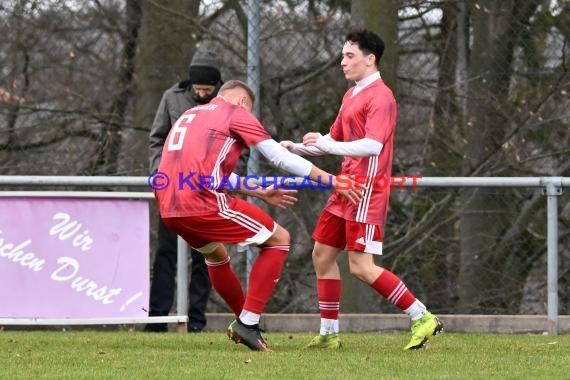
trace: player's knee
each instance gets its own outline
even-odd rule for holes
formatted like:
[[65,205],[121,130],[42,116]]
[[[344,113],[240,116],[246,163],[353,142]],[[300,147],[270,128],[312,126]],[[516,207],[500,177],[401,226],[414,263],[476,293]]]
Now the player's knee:
[[364,272],[360,271],[357,269],[355,269],[351,268],[351,274],[358,279],[362,281],[364,281],[366,277],[365,276]]
[[267,242],[267,245],[289,245],[290,243],[290,235],[288,231],[284,228],[282,226],[278,225],[276,230],[275,232],[270,238]]
[[314,267],[318,270],[322,269],[326,269],[336,262],[336,258],[335,257],[328,254],[327,253],[315,248],[312,253],[312,259]]
[[362,281],[363,281],[367,278],[367,274],[369,270],[369,266],[365,263],[357,261],[349,260],[349,266],[350,272],[353,276]]
[[277,226],[276,237],[277,241],[281,244],[287,244],[291,243],[291,236],[288,231],[284,228],[280,226]]
[[216,242],[212,242],[202,247],[196,249],[192,249],[191,255],[192,257],[193,258],[197,256],[195,253],[196,252],[201,255],[206,257],[210,255],[219,250],[219,248],[220,244]]
[[327,268],[329,267],[329,263],[328,262],[324,257],[313,250],[312,254],[312,258],[313,266],[318,276],[323,274],[324,270],[326,272]]
[[323,256],[318,250],[314,249],[313,248],[312,255],[312,260],[314,265],[317,266],[322,262],[324,257]]

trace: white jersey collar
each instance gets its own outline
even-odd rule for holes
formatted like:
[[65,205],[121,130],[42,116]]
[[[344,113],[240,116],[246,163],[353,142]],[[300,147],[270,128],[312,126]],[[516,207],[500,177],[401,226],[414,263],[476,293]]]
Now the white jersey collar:
[[367,86],[374,82],[375,81],[381,78],[379,71],[376,71],[376,72],[367,76],[359,81],[356,82],[356,85],[353,91],[352,96],[356,95],[359,92]]

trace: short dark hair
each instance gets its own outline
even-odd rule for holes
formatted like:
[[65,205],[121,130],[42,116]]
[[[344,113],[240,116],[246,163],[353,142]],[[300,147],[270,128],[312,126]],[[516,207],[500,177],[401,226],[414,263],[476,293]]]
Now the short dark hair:
[[239,80],[229,80],[223,84],[219,90],[219,94],[223,94],[226,90],[231,90],[236,88],[240,88],[246,91],[246,92],[251,99],[252,100],[252,104],[255,104],[255,94],[251,88],[245,83]]
[[345,42],[349,42],[357,44],[360,50],[365,54],[373,54],[376,59],[376,65],[378,65],[381,58],[383,54],[385,48],[385,44],[383,40],[375,33],[369,30],[365,29],[353,29],[347,33],[345,38]]

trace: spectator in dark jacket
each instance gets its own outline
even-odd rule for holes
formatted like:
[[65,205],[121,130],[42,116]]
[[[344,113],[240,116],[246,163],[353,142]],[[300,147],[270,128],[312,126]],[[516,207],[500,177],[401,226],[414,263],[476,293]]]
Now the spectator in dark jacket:
[[[149,149],[150,169],[151,173],[157,170],[161,157],[164,143],[173,124],[186,110],[197,105],[207,103],[216,96],[222,83],[221,78],[219,59],[213,51],[195,53],[190,66],[188,80],[177,83],[164,92],[151,128],[149,142]],[[152,272],[152,281],[150,295],[150,316],[167,316],[173,304],[177,256],[177,235],[169,230],[159,218],[158,237],[158,245]],[[191,271],[189,289],[188,332],[200,332],[206,326],[206,319],[205,312],[211,288],[208,272],[204,258],[200,253],[191,249]],[[154,323],[145,325],[145,331],[167,332],[167,324]]]

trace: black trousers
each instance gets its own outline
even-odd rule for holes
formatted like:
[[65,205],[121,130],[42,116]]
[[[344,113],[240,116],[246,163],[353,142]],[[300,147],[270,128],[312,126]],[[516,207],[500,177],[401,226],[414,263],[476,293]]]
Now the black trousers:
[[[150,294],[149,316],[167,316],[171,310],[174,300],[177,257],[177,235],[166,227],[160,218],[159,220],[158,233],[158,246],[152,272],[152,280]],[[207,304],[212,286],[210,281],[206,264],[203,255],[192,248],[191,253],[191,271],[189,289],[188,331],[201,331],[207,323],[205,313]],[[167,324],[149,324],[145,327],[145,331],[167,331]]]

